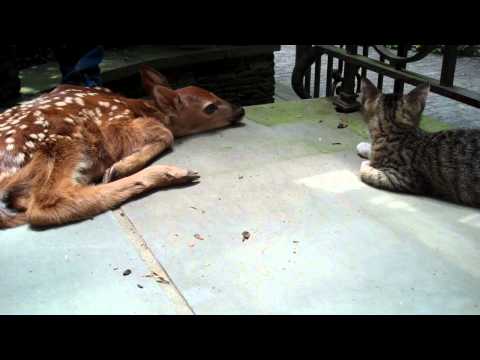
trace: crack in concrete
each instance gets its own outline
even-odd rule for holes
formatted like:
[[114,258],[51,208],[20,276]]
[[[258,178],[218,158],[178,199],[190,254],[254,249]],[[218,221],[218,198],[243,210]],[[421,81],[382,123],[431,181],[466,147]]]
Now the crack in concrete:
[[173,304],[178,315],[195,315],[195,312],[161,264],[150,249],[145,241],[138,231],[130,218],[125,213],[122,208],[120,208],[112,211],[115,218],[126,233],[127,237],[135,247],[143,261],[144,261],[151,272],[154,273],[168,281],[168,284],[160,284],[166,295]]

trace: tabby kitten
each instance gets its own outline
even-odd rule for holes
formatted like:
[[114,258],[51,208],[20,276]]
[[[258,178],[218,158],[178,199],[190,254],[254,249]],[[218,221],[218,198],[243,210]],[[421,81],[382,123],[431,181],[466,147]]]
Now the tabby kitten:
[[370,147],[363,142],[356,147],[360,155],[370,159],[362,163],[360,171],[361,180],[374,187],[386,190],[433,196],[458,203],[473,206],[480,207],[480,129],[459,129],[429,133],[420,129],[419,125],[429,91],[429,85],[420,85],[407,95],[383,94],[367,79],[363,79],[361,86],[362,113],[368,127],[372,142]]

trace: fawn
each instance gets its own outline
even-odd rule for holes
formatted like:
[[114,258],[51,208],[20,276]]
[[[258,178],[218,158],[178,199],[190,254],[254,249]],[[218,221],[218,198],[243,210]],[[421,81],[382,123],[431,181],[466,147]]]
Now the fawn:
[[194,86],[173,90],[164,76],[148,66],[142,66],[140,71],[144,88],[152,100],[131,99],[116,94],[105,88],[88,88],[70,85],[61,85],[51,92],[0,114],[0,230],[24,224],[41,227],[57,225],[86,219],[118,206],[134,196],[157,188],[194,182],[199,179],[198,173],[172,166],[160,165],[145,167],[173,144],[174,138],[228,126],[241,121],[245,113],[243,108],[231,104],[208,91]]

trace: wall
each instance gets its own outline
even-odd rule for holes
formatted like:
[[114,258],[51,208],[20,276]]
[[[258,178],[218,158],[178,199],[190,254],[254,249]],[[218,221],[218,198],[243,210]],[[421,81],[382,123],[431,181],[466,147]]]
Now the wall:
[[[227,100],[244,106],[248,105],[270,103],[274,101],[275,82],[274,77],[274,55],[273,51],[248,55],[243,54],[237,57],[231,57],[220,60],[195,59],[192,64],[175,67],[169,66],[165,69],[159,69],[168,79],[175,88],[191,85],[196,85],[207,89]],[[17,67],[21,69],[30,66],[51,60],[51,51],[47,48],[25,48],[17,47]],[[128,96],[135,97],[145,96],[141,85],[140,76],[137,74],[130,77],[105,83],[109,87]],[[18,73],[12,61],[0,58],[0,66],[10,70],[2,72],[8,74],[10,80],[0,81],[0,92],[11,97],[18,89],[18,79],[14,79]],[[106,46],[106,48],[122,48],[117,46]]]
[[15,60],[15,47],[11,46],[4,46],[0,48],[0,103],[12,98],[16,97],[19,93],[20,89],[20,80],[18,76],[19,74]]

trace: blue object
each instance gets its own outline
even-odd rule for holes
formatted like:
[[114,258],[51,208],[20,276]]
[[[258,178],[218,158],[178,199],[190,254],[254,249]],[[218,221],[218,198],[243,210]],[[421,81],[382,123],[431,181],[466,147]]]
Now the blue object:
[[93,87],[102,85],[102,83],[99,64],[103,61],[104,55],[103,48],[99,46],[90,51],[80,58],[78,62],[73,67],[71,66],[61,65],[61,69],[63,76],[62,82],[64,83],[81,84],[88,87]]

